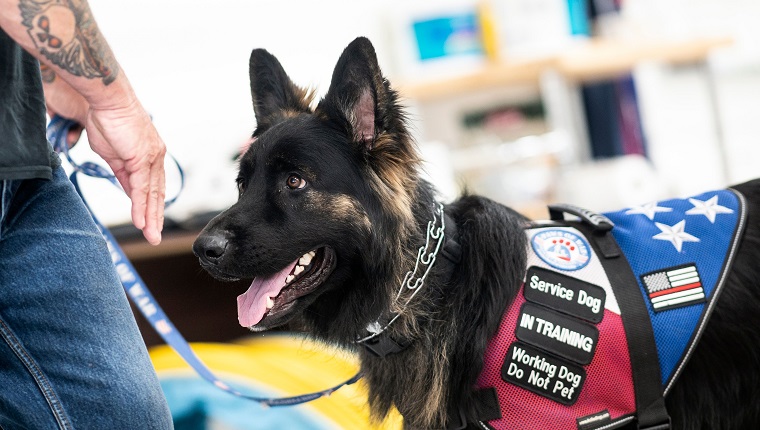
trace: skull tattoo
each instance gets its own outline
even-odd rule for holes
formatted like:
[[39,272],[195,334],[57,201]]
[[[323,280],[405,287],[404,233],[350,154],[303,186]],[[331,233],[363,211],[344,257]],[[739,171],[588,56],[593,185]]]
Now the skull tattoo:
[[32,28],[28,31],[31,37],[38,48],[52,54],[56,53],[71,43],[75,39],[76,22],[76,18],[73,12],[67,7],[58,4],[54,4],[49,6],[31,18]]
[[19,0],[19,6],[22,16],[22,22],[27,28],[28,33],[39,52],[53,64],[72,75],[92,79],[101,79],[106,86],[114,81],[119,71],[119,66],[98,28],[86,0]]

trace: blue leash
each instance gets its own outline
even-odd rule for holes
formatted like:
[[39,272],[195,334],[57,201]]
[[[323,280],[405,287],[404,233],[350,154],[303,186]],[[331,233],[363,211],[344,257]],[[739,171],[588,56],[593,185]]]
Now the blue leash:
[[[351,378],[333,387],[322,391],[290,397],[276,398],[263,398],[249,395],[239,392],[217,378],[197,356],[158,304],[111,233],[97,218],[87,203],[78,183],[77,174],[81,173],[87,176],[107,179],[117,187],[122,189],[116,178],[108,170],[93,162],[75,163],[69,154],[67,135],[71,127],[76,126],[77,122],[55,115],[47,126],[47,137],[56,151],[66,157],[73,169],[70,179],[106,241],[113,262],[122,284],[129,297],[159,335],[171,347],[204,379],[221,389],[236,396],[257,402],[265,406],[290,406],[309,402],[329,395],[344,386],[352,384],[361,379],[361,372]],[[176,159],[174,159],[181,177],[180,192],[184,185],[184,173]],[[166,202],[167,207],[178,198],[178,194]]]

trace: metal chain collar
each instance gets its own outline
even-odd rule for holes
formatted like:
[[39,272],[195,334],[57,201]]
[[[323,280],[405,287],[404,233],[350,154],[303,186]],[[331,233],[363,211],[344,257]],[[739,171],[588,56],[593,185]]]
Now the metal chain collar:
[[[412,292],[402,307],[406,307],[422,288],[426,279],[434,264],[444,241],[445,219],[442,203],[436,202],[432,220],[428,221],[426,232],[426,237],[425,244],[418,249],[417,256],[414,268],[406,273],[395,299],[398,302],[402,294],[406,290],[411,290]],[[356,341],[356,343],[361,343],[367,341],[376,337],[383,333],[395,320],[399,318],[400,313],[395,313],[385,326],[381,324],[379,319],[369,324],[366,329],[370,334]],[[436,227],[437,222],[440,217],[440,226]],[[418,271],[425,270],[419,277]]]

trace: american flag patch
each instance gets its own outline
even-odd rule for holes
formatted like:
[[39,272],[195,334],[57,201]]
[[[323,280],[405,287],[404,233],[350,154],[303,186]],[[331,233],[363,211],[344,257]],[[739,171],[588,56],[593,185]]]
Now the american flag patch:
[[648,273],[641,276],[642,281],[646,288],[649,299],[655,311],[659,311],[700,303],[705,301],[705,292],[695,264],[689,264],[687,265],[674,267],[655,272]]

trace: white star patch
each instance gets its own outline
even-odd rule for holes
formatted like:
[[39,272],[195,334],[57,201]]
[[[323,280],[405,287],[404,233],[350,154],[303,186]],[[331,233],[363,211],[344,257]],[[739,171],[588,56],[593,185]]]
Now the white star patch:
[[660,240],[670,241],[674,246],[678,252],[681,252],[683,242],[698,242],[701,240],[685,232],[685,219],[672,226],[656,222],[654,223],[662,232],[652,237],[653,239]]
[[626,215],[639,214],[644,214],[648,219],[653,220],[656,213],[661,212],[671,212],[673,208],[663,207],[659,207],[656,202],[652,202],[636,207],[634,207],[625,212]]
[[684,213],[688,215],[704,215],[711,223],[715,223],[716,214],[726,214],[733,213],[733,210],[718,204],[718,195],[716,195],[705,201],[701,201],[693,198],[689,198],[689,202],[695,206]]

